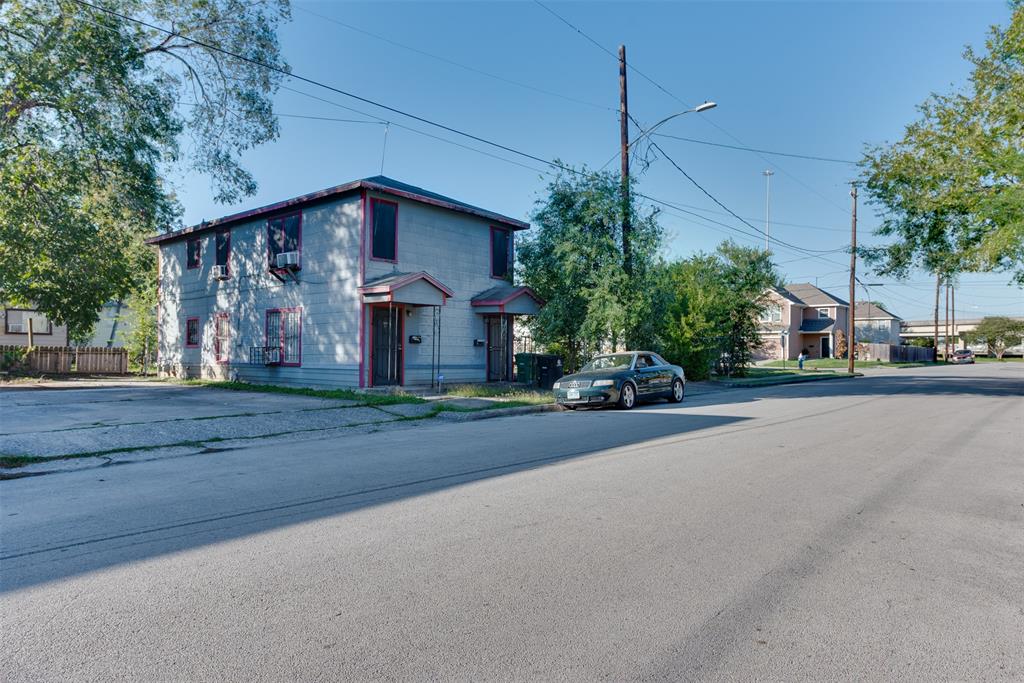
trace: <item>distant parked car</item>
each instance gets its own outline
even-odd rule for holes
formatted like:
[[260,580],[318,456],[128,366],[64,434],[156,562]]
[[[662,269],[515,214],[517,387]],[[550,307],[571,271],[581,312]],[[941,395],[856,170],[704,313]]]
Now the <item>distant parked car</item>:
[[656,353],[641,351],[600,355],[581,368],[579,372],[562,377],[553,386],[556,402],[570,409],[608,405],[615,405],[621,409],[630,410],[638,400],[666,399],[677,404],[683,400],[685,392],[685,374],[682,368],[668,363]]
[[952,353],[948,361],[953,364],[975,364],[975,357],[973,351],[969,349],[960,349]]

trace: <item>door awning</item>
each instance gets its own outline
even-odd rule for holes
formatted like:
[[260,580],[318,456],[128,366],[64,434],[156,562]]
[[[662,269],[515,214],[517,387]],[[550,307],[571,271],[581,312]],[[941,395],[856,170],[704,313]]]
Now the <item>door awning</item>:
[[393,273],[367,281],[359,290],[364,303],[397,303],[421,306],[444,306],[448,297],[455,296],[453,291],[426,272],[421,271],[413,273]]
[[497,314],[536,315],[545,302],[530,288],[525,286],[515,286],[508,283],[503,283],[476,295],[471,302],[475,312],[481,314]]

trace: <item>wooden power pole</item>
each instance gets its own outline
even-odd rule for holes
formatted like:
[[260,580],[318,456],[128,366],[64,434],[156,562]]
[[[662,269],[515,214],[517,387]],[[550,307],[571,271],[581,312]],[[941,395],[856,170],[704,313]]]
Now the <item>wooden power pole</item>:
[[954,352],[957,350],[959,338],[956,328],[955,292],[955,286],[953,286],[950,291],[951,299],[952,327],[952,332],[954,340],[954,346],[953,348]]
[[938,363],[938,347],[939,325],[939,306],[941,283],[942,279],[941,274],[937,274],[936,277],[935,300],[934,313],[934,320],[933,343],[935,356],[934,360]]
[[950,288],[948,278],[945,287],[945,317],[944,326],[944,359],[948,360],[950,352],[949,326],[950,308]]
[[632,273],[630,202],[629,173],[629,122],[627,88],[627,71],[625,45],[619,45],[620,120],[621,168],[622,218],[622,237],[623,265],[627,277],[631,277]]
[[855,312],[856,255],[857,241],[857,201],[858,193],[856,184],[853,184],[850,194],[852,199],[851,230],[851,244],[849,288],[848,327],[847,336],[848,372],[853,374],[855,367],[855,362],[854,358],[856,345],[855,324],[856,319]]

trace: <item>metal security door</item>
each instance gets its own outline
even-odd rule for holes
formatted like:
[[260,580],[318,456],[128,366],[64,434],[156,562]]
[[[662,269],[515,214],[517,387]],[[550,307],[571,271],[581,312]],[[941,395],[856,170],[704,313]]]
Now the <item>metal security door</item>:
[[400,385],[402,381],[403,359],[401,307],[381,306],[372,308],[372,386]]
[[509,381],[509,354],[510,350],[508,316],[492,316],[487,318],[487,381]]

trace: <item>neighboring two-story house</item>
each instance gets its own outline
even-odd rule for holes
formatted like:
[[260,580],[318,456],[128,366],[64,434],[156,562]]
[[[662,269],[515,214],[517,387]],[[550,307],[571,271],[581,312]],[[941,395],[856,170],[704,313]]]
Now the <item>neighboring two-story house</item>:
[[877,343],[895,345],[899,345],[902,319],[873,302],[856,302],[855,309],[855,338],[858,343]]
[[784,288],[766,291],[769,302],[760,322],[761,329],[762,347],[756,354],[757,359],[796,359],[802,351],[810,358],[829,358],[834,356],[836,331],[842,331],[847,338],[848,316],[848,303],[811,284],[787,284]]
[[148,241],[159,248],[159,368],[162,375],[238,379],[254,382],[334,387],[359,387],[430,384],[442,375],[445,382],[499,381],[512,379],[513,316],[536,314],[543,303],[530,289],[512,284],[515,234],[529,224],[379,175],[158,236]]

